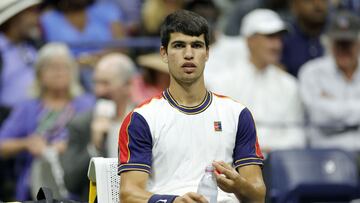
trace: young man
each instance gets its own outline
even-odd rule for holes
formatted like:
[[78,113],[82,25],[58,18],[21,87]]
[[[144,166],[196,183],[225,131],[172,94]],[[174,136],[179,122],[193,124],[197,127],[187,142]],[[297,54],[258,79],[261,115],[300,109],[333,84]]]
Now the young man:
[[181,10],[167,16],[161,28],[161,38],[162,44],[160,52],[164,61],[168,64],[170,76],[170,87],[160,95],[151,99],[138,107],[125,118],[120,131],[119,140],[119,165],[118,172],[121,176],[120,194],[121,202],[147,202],[151,203],[160,202],[174,203],[189,202],[207,202],[204,196],[196,193],[198,184],[206,166],[212,164],[217,171],[215,174],[219,188],[218,202],[264,202],[265,190],[261,169],[262,161],[262,155],[257,142],[256,131],[252,117],[248,109],[227,97],[216,95],[206,90],[204,83],[203,71],[208,58],[209,48],[209,30],[206,20],[195,13]]

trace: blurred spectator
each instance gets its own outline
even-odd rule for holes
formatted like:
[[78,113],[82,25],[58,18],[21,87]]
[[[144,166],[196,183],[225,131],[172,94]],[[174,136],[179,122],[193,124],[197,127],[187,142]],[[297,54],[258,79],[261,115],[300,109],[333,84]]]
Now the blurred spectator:
[[171,13],[175,11],[183,8],[184,4],[184,0],[146,0],[143,5],[142,11],[142,15],[143,33],[146,35],[152,35],[159,36],[160,26],[166,16]]
[[232,65],[236,68],[229,70],[223,69],[220,65],[213,81],[207,81],[208,88],[216,93],[227,95],[245,104],[252,111],[257,128],[259,143],[264,152],[268,152],[275,149],[280,149],[300,147],[304,147],[305,143],[305,139],[302,127],[303,119],[303,109],[300,100],[297,83],[296,79],[275,65],[279,63],[282,46],[281,36],[285,29],[285,24],[275,12],[267,9],[255,9],[244,17],[241,30],[242,34],[245,38],[249,51],[249,58],[237,64]]
[[[27,41],[36,34],[40,33],[37,25],[38,15],[37,5],[40,3],[40,0],[2,0],[0,3],[0,62],[1,60],[0,69],[0,126],[7,117],[13,107],[27,98],[27,91],[34,79],[34,70],[32,66],[35,59],[36,52],[35,48]],[[10,159],[4,160],[0,158],[0,200],[9,201],[14,197],[14,183],[15,175],[13,171],[14,160]]]
[[330,42],[331,54],[310,61],[302,67],[299,76],[301,88],[301,93],[309,118],[311,144],[315,147],[339,147],[348,150],[360,150],[360,130],[359,126],[360,122],[360,66],[359,62],[360,46],[359,32],[360,28],[360,20],[356,15],[347,11],[341,11],[335,15],[331,23],[327,34]]
[[130,81],[135,69],[134,65],[130,58],[122,54],[110,54],[101,58],[94,71],[94,80],[95,92],[97,99],[96,105],[94,111],[88,112],[75,117],[70,123],[68,127],[69,131],[69,136],[68,148],[62,158],[62,164],[64,168],[64,173],[65,183],[69,190],[83,201],[88,201],[88,188],[87,170],[90,158],[95,156],[112,157],[117,157],[117,141],[120,124],[124,117],[133,107],[130,98]]
[[141,72],[135,76],[132,82],[131,92],[133,101],[137,104],[139,104],[148,99],[162,92],[169,86],[170,78],[167,65],[162,61],[159,53],[150,53],[152,54],[142,55],[137,58],[137,62],[141,68]]
[[320,38],[325,28],[327,20],[329,5],[328,0],[292,0],[290,4],[292,12],[295,18],[290,29],[288,34],[284,38],[284,44],[282,57],[281,61],[285,66],[288,72],[293,75],[296,76],[301,65],[310,60],[323,55],[324,53],[324,48],[321,42]]
[[[40,3],[40,1],[32,0],[31,1],[23,0],[18,1],[12,0],[5,0],[0,2],[0,9],[5,10],[0,13],[0,49],[2,61],[0,80],[1,85],[0,94],[0,104],[6,112],[6,108],[10,108],[25,100],[29,96],[27,91],[34,79],[34,70],[32,66],[36,55],[36,50],[26,42],[36,30],[38,30],[37,24],[38,18],[38,11],[36,5]],[[6,114],[0,117],[5,118]]]
[[126,26],[126,31],[127,35],[133,36],[134,35],[138,35],[140,31],[141,17],[141,11],[142,5],[145,0],[130,0],[132,1],[126,0],[101,0],[104,1],[115,1],[123,13],[123,19],[125,28]]
[[102,48],[95,47],[91,47],[92,43],[106,42],[123,37],[124,33],[123,27],[121,23],[122,14],[118,8],[113,3],[93,0],[47,0],[47,2],[50,6],[50,9],[41,16],[41,22],[44,32],[45,39],[50,42],[54,41],[68,43],[73,47],[71,49],[81,67],[81,79],[82,84],[87,91],[92,91],[92,72],[91,68],[95,65],[98,59],[109,51]]
[[[124,37],[123,29],[120,21],[122,18],[122,14],[118,8],[109,2],[98,2],[95,0],[79,0],[75,1],[71,0],[47,0],[47,3],[51,6],[50,9],[41,16],[41,22],[44,32],[44,36],[47,41],[54,41],[75,44],[96,42],[103,41],[103,42]],[[98,50],[89,50],[89,48],[77,48],[75,47],[71,49],[77,58],[80,54],[84,54],[89,52],[100,51]]]
[[47,159],[49,152],[56,153],[63,153],[66,148],[67,133],[65,127],[68,121],[77,113],[87,110],[93,106],[93,98],[82,94],[77,79],[77,67],[74,60],[66,46],[62,44],[46,44],[40,51],[36,63],[36,79],[34,87],[34,98],[26,101],[15,107],[10,115],[3,125],[0,131],[0,153],[2,157],[16,157],[16,168],[17,178],[16,199],[20,201],[26,200],[30,198],[29,194],[30,178],[31,169],[33,161],[39,159]]

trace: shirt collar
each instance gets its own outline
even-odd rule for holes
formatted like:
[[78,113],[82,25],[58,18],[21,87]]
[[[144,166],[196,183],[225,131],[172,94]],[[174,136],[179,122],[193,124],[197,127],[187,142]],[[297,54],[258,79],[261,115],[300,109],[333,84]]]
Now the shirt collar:
[[190,107],[179,104],[173,97],[170,93],[168,88],[163,93],[164,98],[168,101],[170,105],[178,110],[183,113],[192,115],[194,114],[198,114],[206,110],[210,105],[212,101],[212,95],[208,90],[206,94],[206,95],[201,103],[198,105]]

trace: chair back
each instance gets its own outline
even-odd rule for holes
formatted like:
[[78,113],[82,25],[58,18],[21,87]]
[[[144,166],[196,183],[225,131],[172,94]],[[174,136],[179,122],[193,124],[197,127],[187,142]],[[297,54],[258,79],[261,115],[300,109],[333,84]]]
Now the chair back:
[[90,183],[89,202],[93,203],[96,195],[97,201],[98,202],[120,203],[119,195],[120,176],[117,175],[118,162],[117,158],[113,158],[93,157],[90,161],[88,171],[88,176]]
[[271,152],[268,157],[267,164],[265,171],[268,187],[268,194],[273,202],[300,202],[304,198],[321,200],[326,199],[336,200],[337,199],[348,200],[352,198],[356,195],[358,184],[358,176],[356,162],[354,157],[351,153],[343,151],[339,149],[297,149],[295,150],[284,150]]

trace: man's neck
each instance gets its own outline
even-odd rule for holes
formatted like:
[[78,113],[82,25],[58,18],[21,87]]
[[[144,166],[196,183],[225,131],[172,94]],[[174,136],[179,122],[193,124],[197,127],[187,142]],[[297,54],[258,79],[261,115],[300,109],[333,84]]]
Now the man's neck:
[[178,104],[185,106],[196,106],[200,104],[204,99],[206,95],[207,91],[205,87],[205,86],[203,78],[199,78],[198,81],[190,85],[185,84],[179,84],[173,80],[170,83],[169,91],[172,97],[175,99]]
[[350,67],[342,68],[339,69],[343,72],[343,73],[346,80],[348,81],[352,81],[353,77],[353,75],[354,75],[358,65],[357,64]]
[[250,61],[256,68],[256,69],[260,71],[265,69],[267,65],[267,64],[253,56],[254,55],[250,55]]
[[303,21],[299,20],[298,23],[298,25],[301,31],[305,34],[310,37],[319,37],[323,30],[325,25],[325,23],[323,24],[315,24],[311,25]]
[[71,24],[79,30],[82,31],[85,29],[87,21],[86,10],[87,9],[83,9],[75,12],[74,11],[68,12],[65,13],[65,16],[70,23]]
[[58,92],[46,92],[46,93],[42,95],[42,99],[47,107],[54,109],[60,109],[64,107],[70,100],[70,96],[69,96],[68,92],[60,91]]

